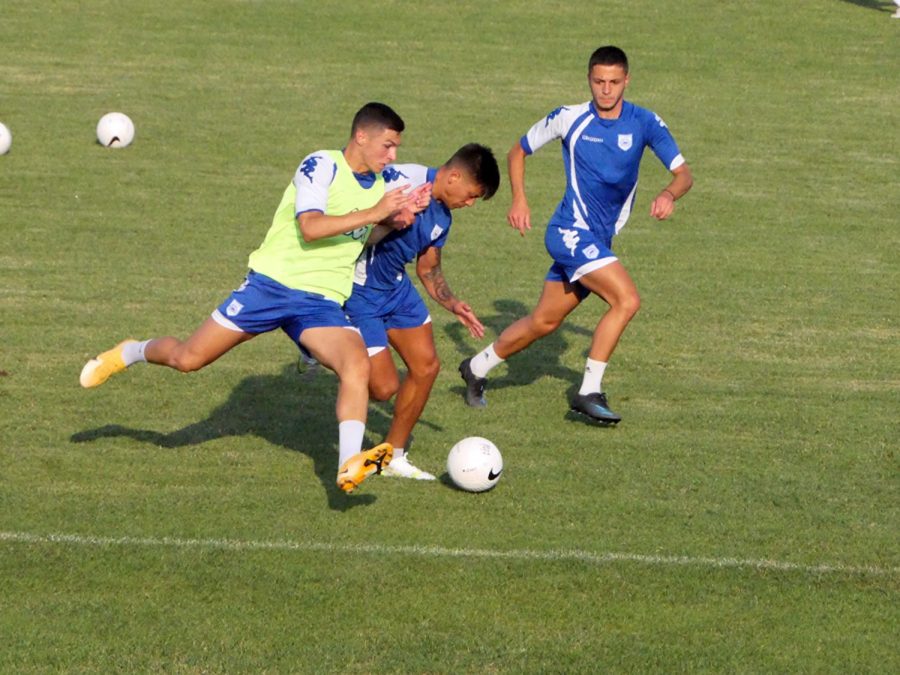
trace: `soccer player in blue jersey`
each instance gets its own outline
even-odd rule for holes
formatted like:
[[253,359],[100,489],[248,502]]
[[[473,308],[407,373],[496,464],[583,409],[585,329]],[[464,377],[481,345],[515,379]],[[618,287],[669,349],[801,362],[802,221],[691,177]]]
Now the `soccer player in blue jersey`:
[[[392,230],[380,241],[366,249],[357,264],[352,295],[344,305],[351,322],[360,329],[370,356],[371,372],[369,384],[370,397],[385,401],[396,393],[393,418],[385,441],[394,448],[393,459],[383,474],[431,481],[434,476],[413,466],[406,455],[412,430],[424,409],[440,367],[434,343],[430,313],[405,271],[406,265],[415,259],[418,278],[432,299],[454,315],[476,339],[484,336],[484,328],[469,305],[455,296],[448,286],[441,267],[442,252],[452,225],[452,210],[473,205],[478,198],[491,199],[499,185],[500,175],[496,159],[489,148],[473,143],[462,147],[442,166],[435,168],[414,164],[389,165],[383,173],[387,190],[396,185],[422,186],[431,183],[431,201],[408,229]],[[389,347],[395,348],[407,367],[407,374],[401,383]]]
[[142,341],[126,340],[86,363],[79,378],[83,387],[97,387],[135,363],[147,362],[186,372],[202,369],[238,345],[264,333],[280,328],[301,348],[338,374],[340,382],[336,405],[339,441],[339,468],[336,484],[347,493],[391,461],[391,446],[384,444],[362,451],[368,404],[369,363],[362,339],[347,319],[341,306],[351,291],[354,265],[375,222],[412,221],[413,211],[423,209],[427,199],[419,204],[420,190],[405,194],[406,185],[396,183],[394,189],[386,190],[381,170],[395,160],[405,122],[388,106],[374,101],[362,107],[353,118],[350,138],[343,150],[322,150],[306,155],[286,189],[262,245],[250,255],[246,280],[185,341],[169,336]]
[[603,425],[617,424],[622,418],[610,409],[601,383],[607,364],[625,328],[640,307],[640,298],[631,277],[612,251],[612,239],[626,223],[634,204],[640,162],[644,149],[648,146],[673,176],[652,201],[649,215],[661,221],[672,215],[676,201],[692,187],[692,174],[664,121],[657,115],[622,98],[630,79],[626,54],[615,46],[598,47],[588,61],[588,83],[593,97],[586,103],[558,108],[536,123],[508,152],[508,167],[512,196],[507,222],[522,235],[532,227],[525,189],[525,159],[550,141],[560,139],[567,182],[565,192],[545,231],[545,245],[553,261],[546,278],[541,296],[532,313],[507,327],[493,344],[460,364],[459,371],[466,384],[466,404],[475,407],[485,407],[484,390],[489,370],[559,327],[567,315],[592,293],[610,305],[595,329],[580,389],[571,402],[571,409]]

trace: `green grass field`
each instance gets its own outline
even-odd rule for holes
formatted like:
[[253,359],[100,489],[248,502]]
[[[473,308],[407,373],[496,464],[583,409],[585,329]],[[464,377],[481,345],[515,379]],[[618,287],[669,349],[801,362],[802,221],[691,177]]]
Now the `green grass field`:
[[[896,211],[900,198],[900,21],[890,19],[893,3],[873,0],[719,1],[370,3],[243,1],[78,2],[10,0],[0,15],[0,118],[13,132],[13,148],[0,165],[0,672],[632,672],[637,671],[898,672],[900,320],[900,247]],[[633,62],[629,99],[663,115],[694,171],[696,186],[665,224],[648,218],[649,201],[668,175],[648,152],[635,211],[615,247],[642,292],[643,308],[624,338],[603,381],[624,423],[604,430],[566,419],[567,397],[578,382],[601,303],[587,301],[564,328],[494,371],[485,412],[465,408],[455,364],[481,346],[436,305],[432,311],[443,370],[416,434],[413,461],[440,474],[450,445],[468,434],[490,437],[505,454],[505,476],[493,492],[471,496],[446,485],[374,477],[350,498],[336,490],[335,377],[297,373],[295,348],[281,334],[260,337],[192,376],[140,365],[95,391],[77,386],[83,362],[127,336],[187,335],[239,282],[300,159],[312,150],[342,146],[354,111],[369,99],[390,102],[408,123],[400,160],[438,165],[465,141],[485,142],[501,157],[531,124],[560,104],[587,101],[586,57],[604,42],[623,46]],[[534,304],[548,264],[542,230],[564,187],[559,151],[550,146],[528,162],[528,185],[536,229],[522,239],[504,223],[510,195],[505,182],[495,199],[458,214],[443,264],[452,288],[475,308],[493,336]],[[133,146],[116,152],[95,144],[95,122],[110,109],[129,113],[138,129]],[[377,443],[388,428],[391,407],[371,405],[368,438]]]

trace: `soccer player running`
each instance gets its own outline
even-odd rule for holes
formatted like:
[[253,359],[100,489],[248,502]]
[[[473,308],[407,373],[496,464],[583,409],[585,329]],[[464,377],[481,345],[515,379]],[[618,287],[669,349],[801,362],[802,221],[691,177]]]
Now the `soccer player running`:
[[367,477],[391,463],[392,449],[387,442],[362,452],[368,401],[369,360],[362,339],[346,318],[341,306],[351,291],[353,268],[373,224],[404,213],[408,224],[415,209],[427,206],[427,189],[405,194],[408,184],[386,192],[381,170],[396,158],[405,122],[387,105],[369,102],[355,114],[347,146],[342,150],[322,150],[306,155],[284,193],[263,244],[250,254],[247,278],[186,341],[167,336],[142,341],[128,340],[90,360],[81,371],[80,382],[83,387],[95,387],[135,363],[146,362],[188,372],[205,367],[236,346],[260,334],[280,328],[303,349],[337,374],[339,381],[336,410],[339,427],[339,468],[336,484],[349,494]]
[[649,215],[661,221],[673,214],[675,202],[692,187],[692,174],[666,125],[657,114],[622,99],[630,78],[626,53],[614,46],[599,47],[588,60],[588,82],[593,98],[584,104],[559,107],[534,125],[508,152],[508,170],[513,198],[507,222],[522,235],[531,228],[530,211],[525,191],[525,158],[554,139],[560,139],[567,181],[565,192],[545,231],[545,245],[553,261],[546,278],[540,298],[532,313],[507,327],[493,344],[460,364],[459,371],[466,384],[465,398],[468,406],[485,407],[484,390],[489,370],[558,328],[568,315],[592,292],[610,305],[595,328],[580,390],[571,402],[571,409],[603,425],[616,424],[622,418],[610,409],[601,383],[607,364],[627,324],[639,309],[640,299],[634,283],[611,249],[612,239],[626,223],[634,202],[640,162],[645,147],[649,147],[672,174],[671,182],[654,197]]
[[[369,383],[370,397],[386,401],[396,393],[393,418],[385,441],[395,449],[393,459],[383,474],[431,481],[435,477],[411,464],[407,455],[412,430],[424,409],[441,365],[435,349],[430,313],[405,271],[405,266],[415,258],[417,275],[429,295],[458,319],[476,339],[484,336],[484,328],[469,305],[455,296],[447,284],[441,266],[441,254],[452,224],[452,210],[473,205],[478,198],[490,199],[498,189],[500,177],[496,159],[489,148],[473,143],[462,147],[442,166],[435,168],[414,164],[389,165],[383,172],[387,186],[406,184],[416,187],[431,184],[431,202],[408,229],[390,231],[383,239],[366,249],[357,264],[352,294],[344,306],[349,318],[360,329],[370,356],[371,372]],[[407,374],[401,383],[388,345],[395,349],[407,366]]]

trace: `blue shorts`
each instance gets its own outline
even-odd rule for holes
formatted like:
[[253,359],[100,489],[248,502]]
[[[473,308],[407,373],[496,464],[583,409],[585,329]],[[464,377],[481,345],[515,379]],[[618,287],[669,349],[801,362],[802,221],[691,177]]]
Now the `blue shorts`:
[[318,294],[289,288],[271,278],[250,270],[244,282],[212,313],[212,318],[223,327],[247,333],[258,334],[281,328],[297,345],[304,329],[318,327],[352,327],[340,305],[335,301]]
[[595,270],[617,261],[617,258],[610,249],[611,242],[602,240],[591,230],[551,224],[547,228],[545,234],[545,246],[553,261],[545,279],[549,281],[563,281],[572,283],[582,300],[590,292],[577,282],[581,277]]
[[408,277],[404,277],[403,281],[395,288],[390,290],[375,290],[354,283],[353,291],[344,308],[350,321],[359,329],[369,351],[388,346],[387,329],[398,329],[417,328],[431,321],[428,309]]

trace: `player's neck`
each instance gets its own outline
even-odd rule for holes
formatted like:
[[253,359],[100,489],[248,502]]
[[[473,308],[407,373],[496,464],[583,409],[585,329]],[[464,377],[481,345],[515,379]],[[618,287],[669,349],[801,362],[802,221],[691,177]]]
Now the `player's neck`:
[[431,195],[433,199],[445,204],[443,197],[445,196],[446,184],[446,169],[442,166],[437,169],[432,185],[432,191]]
[[372,172],[365,162],[361,151],[352,141],[343,149],[342,153],[347,163],[353,172],[361,174]]

